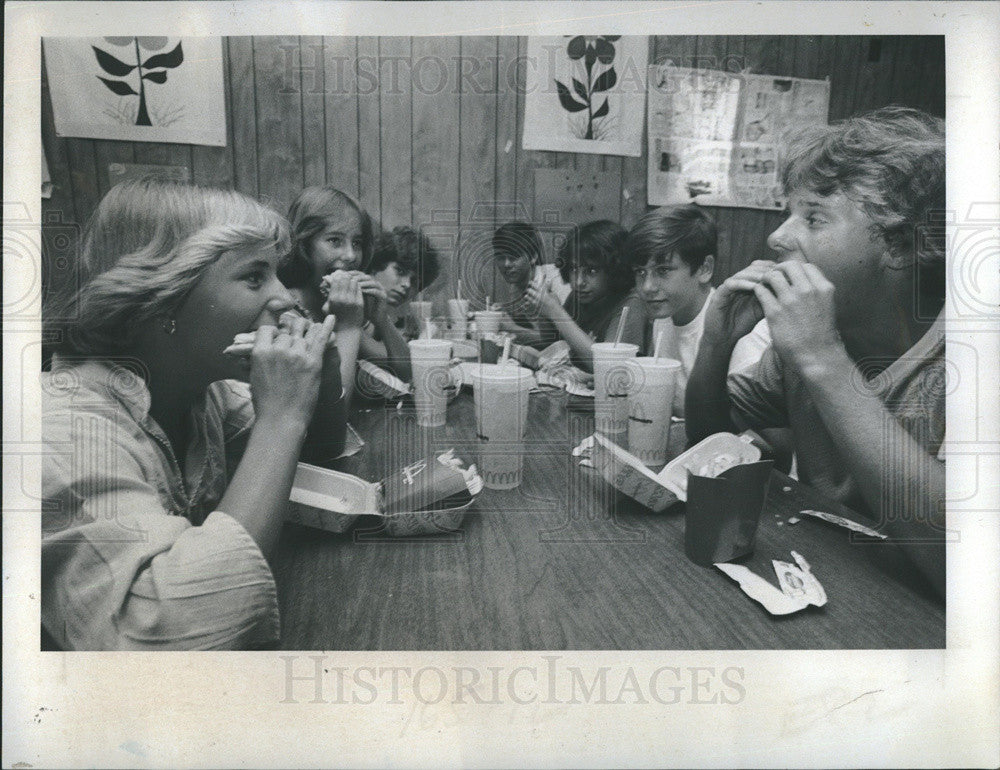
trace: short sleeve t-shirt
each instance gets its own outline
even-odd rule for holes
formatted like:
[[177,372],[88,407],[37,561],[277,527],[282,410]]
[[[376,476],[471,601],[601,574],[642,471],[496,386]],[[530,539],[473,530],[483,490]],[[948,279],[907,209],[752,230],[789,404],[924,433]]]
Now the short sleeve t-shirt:
[[[860,512],[870,512],[836,447],[805,384],[794,370],[785,366],[773,347],[767,350],[755,367],[730,375],[728,381],[732,418],[738,428],[758,430],[775,427],[791,427],[799,478],[822,493]],[[879,398],[896,421],[929,453],[940,458],[945,426],[945,353],[943,317],[939,317],[923,337],[908,351],[875,377],[864,383],[865,389]],[[878,432],[883,427],[875,425],[871,429]]]
[[[707,311],[715,292],[713,287],[700,311],[692,321],[684,325],[676,325],[671,318],[656,319],[653,323],[648,347],[651,355],[662,332],[664,338],[660,356],[681,361],[681,367],[678,372],[673,405],[673,414],[678,417],[684,417],[684,402],[687,382],[694,365],[703,333]],[[730,361],[729,374],[740,371],[755,364],[770,344],[771,340],[766,320],[761,320],[751,332],[738,341]]]

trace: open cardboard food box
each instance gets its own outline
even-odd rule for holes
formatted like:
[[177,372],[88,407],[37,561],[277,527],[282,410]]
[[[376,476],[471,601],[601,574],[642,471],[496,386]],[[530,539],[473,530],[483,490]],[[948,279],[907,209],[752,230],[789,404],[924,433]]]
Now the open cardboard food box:
[[[359,392],[363,395],[370,398],[381,398],[391,401],[397,401],[407,396],[411,396],[413,392],[413,385],[402,380],[387,370],[365,360],[359,360],[357,364],[356,383]],[[463,382],[463,375],[465,371],[460,361],[454,360],[448,370],[448,384],[444,386],[445,395],[450,399],[456,395]]]
[[355,476],[299,462],[290,497],[285,520],[335,533],[347,532],[362,515],[374,516],[380,519],[384,533],[393,536],[406,536],[454,531],[460,524],[466,512],[484,487],[474,465],[465,468],[450,450],[420,460],[405,467],[380,482],[368,482]]
[[728,433],[719,433],[710,436],[678,456],[655,474],[641,460],[597,431],[573,450],[573,455],[586,457],[605,479],[617,489],[655,512],[662,512],[679,501],[687,501],[687,472],[700,476],[714,477],[736,465],[757,462],[761,457],[761,451],[747,439]]

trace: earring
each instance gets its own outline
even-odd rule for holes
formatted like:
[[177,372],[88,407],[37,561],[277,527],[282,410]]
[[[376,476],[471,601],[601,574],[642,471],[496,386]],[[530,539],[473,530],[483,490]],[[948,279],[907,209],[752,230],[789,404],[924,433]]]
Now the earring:
[[164,332],[169,335],[173,335],[176,330],[176,320],[172,318],[163,320],[161,325]]

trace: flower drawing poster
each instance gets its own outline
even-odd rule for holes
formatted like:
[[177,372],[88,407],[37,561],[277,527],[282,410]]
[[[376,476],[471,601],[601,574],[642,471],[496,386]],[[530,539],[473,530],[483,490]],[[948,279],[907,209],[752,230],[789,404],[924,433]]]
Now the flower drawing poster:
[[226,127],[223,85],[221,38],[211,38],[141,37],[45,38],[43,45],[56,129],[59,136],[138,141],[169,142],[221,146],[226,145]]
[[527,45],[526,88],[523,149],[594,153],[637,157],[641,156],[648,56],[648,38],[643,36],[576,36],[529,37]]

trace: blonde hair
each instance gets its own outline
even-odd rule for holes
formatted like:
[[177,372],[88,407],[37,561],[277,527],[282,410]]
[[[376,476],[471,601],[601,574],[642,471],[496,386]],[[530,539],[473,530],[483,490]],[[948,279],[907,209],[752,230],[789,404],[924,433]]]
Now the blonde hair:
[[129,350],[144,322],[173,313],[200,278],[204,270],[226,251],[247,246],[273,244],[285,252],[289,242],[287,222],[276,212],[239,192],[153,179],[139,179],[116,185],[101,201],[84,230],[78,256],[76,279],[68,291],[54,297],[44,313],[47,328],[57,330],[58,349],[84,355],[112,354]]
[[920,232],[945,210],[945,127],[944,120],[915,109],[893,105],[828,125],[808,126],[790,140],[782,158],[782,182],[786,194],[799,187],[826,196],[839,191],[858,202],[873,223],[874,234],[882,236],[892,252],[898,255],[914,254],[920,267],[944,267],[944,239],[919,239]]

